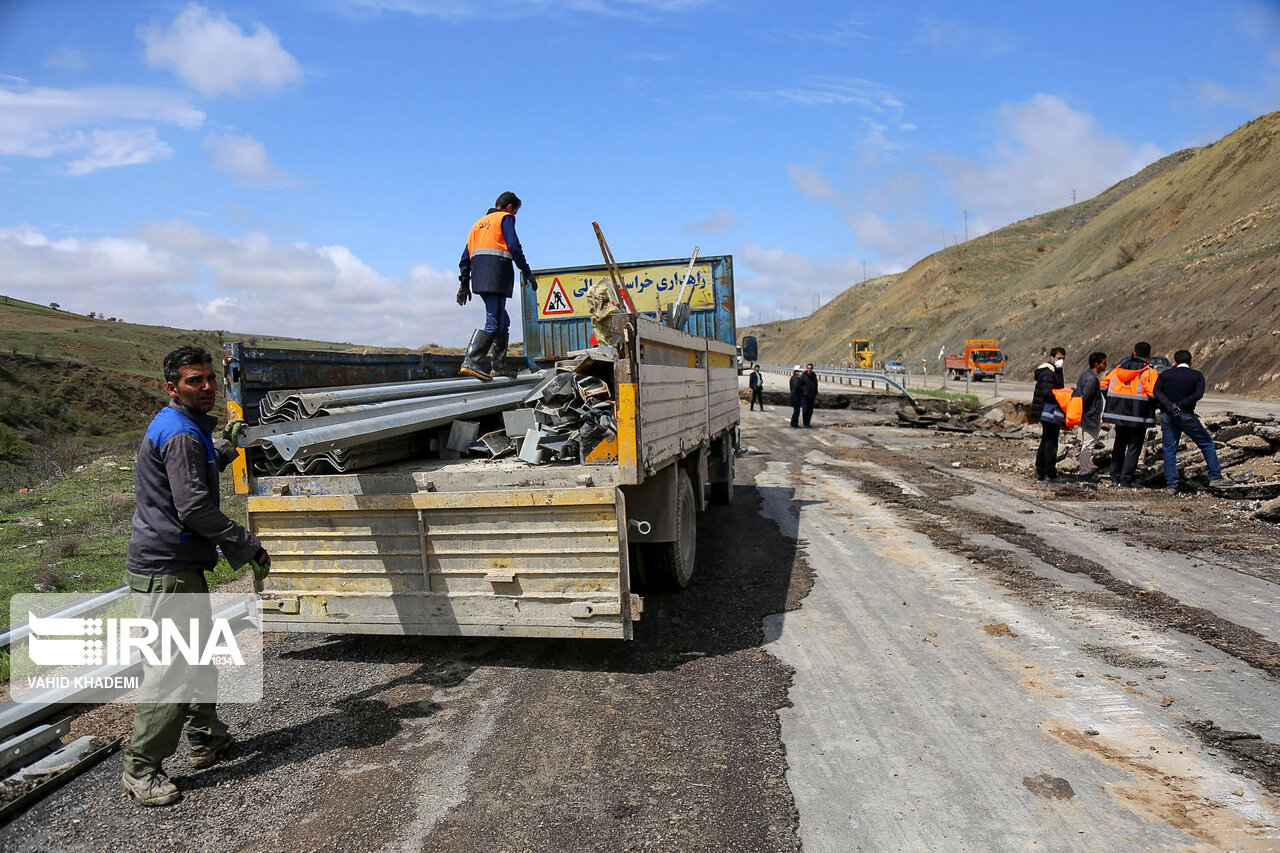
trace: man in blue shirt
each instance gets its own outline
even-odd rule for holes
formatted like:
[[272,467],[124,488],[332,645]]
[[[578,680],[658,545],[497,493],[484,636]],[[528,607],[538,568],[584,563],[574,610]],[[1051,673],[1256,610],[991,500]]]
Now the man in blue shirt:
[[[213,440],[216,379],[209,352],[188,344],[166,355],[163,370],[170,402],[151,422],[140,446],[135,469],[135,509],[126,560],[125,582],[134,594],[138,618],[169,619],[188,625],[187,617],[197,619],[203,632],[212,621],[205,572],[213,570],[220,550],[234,568],[251,561],[259,581],[266,576],[271,560],[259,541],[249,531],[226,516],[219,507],[219,473],[237,455],[233,441]],[[181,793],[162,769],[162,762],[174,753],[182,733],[191,741],[190,762],[194,768],[212,766],[234,743],[216,708],[216,673],[199,672],[175,662],[161,668],[145,662],[140,701],[136,708],[131,741],[124,754],[123,789],[141,805],[158,806],[177,802]],[[186,701],[190,695],[199,695],[202,701]]]
[[1154,396],[1162,410],[1161,419],[1163,455],[1167,490],[1171,494],[1176,494],[1179,486],[1179,474],[1176,461],[1177,445],[1182,434],[1186,434],[1200,450],[1207,464],[1210,483],[1215,484],[1223,480],[1214,442],[1195,413],[1195,405],[1204,396],[1205,384],[1203,373],[1190,367],[1192,357],[1188,349],[1177,350],[1174,357],[1175,366],[1164,370],[1155,381]]

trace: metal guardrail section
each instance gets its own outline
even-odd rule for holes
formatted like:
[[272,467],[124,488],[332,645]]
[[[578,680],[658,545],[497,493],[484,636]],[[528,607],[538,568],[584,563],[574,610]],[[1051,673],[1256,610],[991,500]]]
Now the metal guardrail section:
[[[876,382],[883,382],[887,388],[893,387],[902,393],[913,406],[918,406],[917,401],[904,385],[882,371],[869,370],[834,366],[815,366],[814,372],[820,379],[826,377],[840,384],[852,385],[854,381],[869,381],[873,390]],[[770,365],[760,364],[763,371],[785,375],[789,375],[793,369],[780,365]]]
[[[31,699],[21,702],[10,700],[0,703],[0,740],[23,731],[63,710],[68,706],[78,704],[78,697],[94,688],[79,689],[69,687],[45,689]],[[78,671],[74,674],[95,678],[107,678],[129,674],[142,668],[140,656],[134,651],[129,663],[88,667]],[[256,618],[258,614],[248,614],[242,602],[224,605],[213,612],[213,619],[233,620],[246,617]],[[122,587],[123,594],[128,594],[128,587]]]
[[[129,592],[129,587],[122,585],[110,590],[95,594],[81,601],[51,611],[43,615],[49,618],[75,618],[103,607],[121,598]],[[0,633],[0,648],[7,648],[13,643],[30,635],[29,625],[24,622],[12,626]]]

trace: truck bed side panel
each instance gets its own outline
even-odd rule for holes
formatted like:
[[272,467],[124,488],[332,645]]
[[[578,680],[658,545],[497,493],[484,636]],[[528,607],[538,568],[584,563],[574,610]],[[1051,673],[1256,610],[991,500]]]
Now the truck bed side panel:
[[738,424],[741,420],[738,378],[736,364],[736,347],[709,339],[707,360],[708,434],[713,437]]
[[250,498],[251,527],[272,555],[272,571],[263,586],[265,630],[402,634],[630,638],[632,629],[623,496],[618,488],[577,488],[377,495],[267,496]]

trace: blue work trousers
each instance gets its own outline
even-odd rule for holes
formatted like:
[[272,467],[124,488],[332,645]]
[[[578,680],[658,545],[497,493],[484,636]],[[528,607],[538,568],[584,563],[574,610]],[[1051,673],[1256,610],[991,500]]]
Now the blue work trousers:
[[1176,459],[1177,448],[1181,435],[1185,434],[1200,450],[1207,464],[1210,480],[1216,480],[1223,476],[1213,440],[1195,413],[1184,411],[1176,417],[1166,412],[1161,412],[1162,444],[1166,483],[1169,488],[1178,488],[1179,476]]
[[484,332],[497,336],[507,335],[509,328],[509,317],[506,307],[507,297],[500,294],[483,293],[479,295],[485,304],[486,314]]

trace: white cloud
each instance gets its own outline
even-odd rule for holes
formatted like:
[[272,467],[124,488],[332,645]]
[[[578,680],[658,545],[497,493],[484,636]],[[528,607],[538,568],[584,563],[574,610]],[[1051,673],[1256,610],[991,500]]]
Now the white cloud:
[[[90,240],[75,238],[53,239],[27,225],[16,228],[0,228],[0,269],[5,270],[3,282],[8,294],[43,303],[51,300],[72,303],[72,293],[91,298],[99,286],[121,285],[147,287],[185,278],[193,272],[190,264],[180,256],[152,246],[142,239],[113,237]],[[48,299],[21,296],[32,291],[47,293]]]
[[683,230],[687,232],[716,232],[729,230],[737,225],[738,221],[736,215],[731,208],[723,207],[717,207],[708,219],[699,221],[684,223]]
[[223,14],[212,13],[201,5],[190,3],[167,28],[153,26],[140,28],[138,34],[145,44],[147,62],[153,67],[170,69],[187,84],[207,95],[229,94],[244,95],[259,91],[275,91],[302,78],[302,70],[296,59],[282,47],[276,34],[260,23],[256,24],[252,35],[247,35]]
[[787,169],[790,179],[804,195],[817,200],[828,201],[834,201],[840,197],[840,193],[821,171],[813,168],[796,164],[788,164]]
[[475,18],[502,20],[581,13],[612,17],[632,18],[650,20],[658,13],[675,13],[708,5],[717,0],[495,0],[482,4],[466,0],[345,0],[345,7],[356,13],[396,13],[454,21]]
[[[816,308],[815,302],[824,303],[863,279],[863,263],[855,258],[814,258],[780,247],[764,247],[749,241],[736,247],[734,255],[735,267],[735,306],[739,325],[770,321],[779,317],[806,316]],[[871,267],[868,274],[876,275],[876,269]]]
[[1010,32],[986,28],[971,27],[952,21],[942,21],[927,18],[920,21],[921,29],[916,41],[939,55],[968,54],[991,57],[1007,54],[1016,49],[1019,43],[1018,37]]
[[190,129],[200,127],[205,115],[180,96],[161,90],[122,86],[75,89],[33,88],[20,84],[0,85],[0,155],[38,157],[89,150],[98,143],[89,129],[96,125],[129,122],[158,122]]
[[172,156],[172,148],[160,139],[153,127],[112,130],[96,129],[92,131],[87,151],[82,156],[68,163],[68,172],[73,175],[83,175],[106,168],[140,164]]
[[796,88],[787,88],[765,91],[750,91],[742,93],[746,97],[768,100],[787,100],[806,105],[822,106],[835,105],[845,105],[860,106],[877,112],[901,110],[903,103],[894,91],[888,87],[870,80],[829,76],[815,78]]
[[971,219],[972,234],[1070,204],[1073,188],[1080,200],[1087,199],[1116,182],[1131,175],[1163,155],[1153,143],[1134,144],[1105,133],[1092,116],[1073,109],[1059,97],[1039,93],[1026,102],[1004,105],[997,111],[995,121],[995,145],[985,162],[948,158],[940,161],[951,180],[953,192],[960,205],[978,213],[978,220]]
[[[259,231],[228,238],[179,219],[148,224],[133,235],[92,240],[52,238],[32,228],[0,229],[0,268],[5,270],[3,286],[7,295],[41,304],[56,301],[73,312],[101,311],[142,323],[225,329],[246,334],[272,334],[375,345],[414,347],[429,343],[460,346],[482,317],[482,307],[474,302],[463,309],[455,305],[456,273],[418,264],[402,277],[388,277],[369,267],[347,247],[277,242]],[[513,323],[518,322],[518,307],[512,304]]]
[[261,142],[251,137],[228,134],[210,134],[205,137],[204,147],[212,152],[213,165],[219,170],[248,185],[270,188],[294,186],[297,182],[292,175],[277,168],[272,162]]

